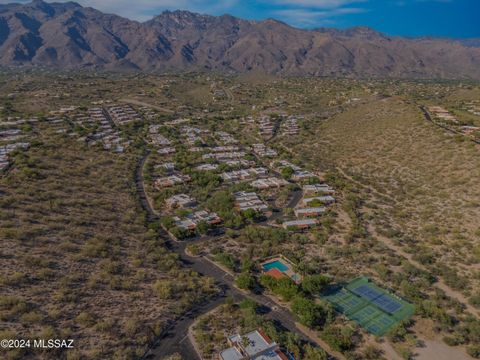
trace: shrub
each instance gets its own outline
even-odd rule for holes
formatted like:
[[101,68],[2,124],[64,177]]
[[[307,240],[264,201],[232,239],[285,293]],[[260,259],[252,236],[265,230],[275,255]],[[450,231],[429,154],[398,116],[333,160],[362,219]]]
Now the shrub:
[[304,358],[310,360],[326,360],[329,358],[328,355],[323,349],[319,348],[315,348],[308,344],[307,344],[304,349]]
[[170,299],[173,295],[173,287],[170,281],[168,280],[157,280],[153,285],[153,290],[154,292],[159,298],[164,299]]
[[230,269],[234,271],[236,271],[237,266],[237,262],[233,255],[227,253],[221,252],[214,256],[215,261],[219,262],[220,263]]
[[91,315],[87,312],[81,312],[76,318],[76,322],[82,326],[85,327],[91,327],[93,324],[94,326],[95,321],[92,315]]
[[337,326],[331,325],[324,329],[321,334],[321,338],[325,340],[335,351],[345,352],[352,349],[354,346],[353,338],[354,330],[349,327],[345,327],[341,328]]
[[255,288],[257,284],[255,279],[251,274],[247,273],[242,273],[242,274],[238,276],[236,280],[236,284],[239,288],[247,290],[251,290]]
[[471,345],[467,347],[467,353],[474,358],[478,359],[479,357],[480,359],[480,345],[476,344],[475,345]]
[[314,303],[314,301],[298,296],[292,302],[291,308],[293,313],[294,313],[302,324],[307,326],[311,328],[317,328],[325,323],[326,317],[322,307]]
[[323,275],[313,275],[309,276],[306,276],[303,280],[301,286],[303,291],[308,294],[314,295],[319,293],[331,282],[331,278],[327,277]]

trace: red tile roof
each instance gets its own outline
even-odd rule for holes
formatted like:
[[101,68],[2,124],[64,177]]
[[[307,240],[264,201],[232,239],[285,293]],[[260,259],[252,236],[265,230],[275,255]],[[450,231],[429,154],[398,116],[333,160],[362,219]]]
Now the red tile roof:
[[283,360],[289,360],[285,354],[280,350],[276,350],[277,355]]
[[268,337],[270,336],[266,335],[264,331],[260,329],[258,331],[260,335],[264,338],[267,343],[270,344],[272,343],[272,340]]

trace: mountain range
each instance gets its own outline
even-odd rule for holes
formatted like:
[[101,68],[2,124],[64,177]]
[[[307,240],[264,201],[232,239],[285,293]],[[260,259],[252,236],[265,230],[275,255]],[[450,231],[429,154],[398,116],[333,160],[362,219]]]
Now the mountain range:
[[150,20],[142,23],[70,2],[64,3],[47,3],[41,0],[35,0],[31,3],[0,5],[0,65],[7,66],[34,65],[61,68],[93,68],[109,70],[245,72],[255,71],[277,74],[309,76],[337,76],[415,78],[447,78],[480,79],[480,39],[458,40],[439,38],[405,38],[388,36],[366,27],[357,27],[344,30],[322,28],[311,30],[298,29],[276,20],[250,21],[228,15],[218,16],[203,15],[186,11],[166,11]]

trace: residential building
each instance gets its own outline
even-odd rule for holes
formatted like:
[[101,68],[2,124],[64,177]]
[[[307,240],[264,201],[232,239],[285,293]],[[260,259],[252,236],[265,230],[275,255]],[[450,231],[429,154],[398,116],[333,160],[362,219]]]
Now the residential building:
[[225,144],[234,144],[238,143],[238,139],[237,141],[231,134],[225,132],[219,131],[215,133],[215,134],[219,140]]
[[294,210],[295,216],[298,217],[316,217],[326,212],[326,208],[324,207],[309,207],[307,208],[298,208]]
[[301,219],[299,220],[286,221],[281,225],[286,229],[293,227],[300,229],[307,229],[312,227],[318,224],[318,221],[315,219]]
[[148,142],[153,145],[156,146],[167,146],[171,145],[171,141],[169,140],[161,134],[154,133],[150,133],[148,136]]
[[154,166],[155,169],[161,168],[165,169],[169,172],[172,172],[175,168],[175,164],[171,162],[166,162],[168,163],[159,164]]
[[308,184],[303,186],[303,191],[307,193],[320,193],[331,194],[335,193],[335,190],[328,185],[326,184]]
[[218,167],[218,165],[216,164],[202,164],[195,167],[195,169],[199,171],[213,171],[217,169]]
[[261,330],[256,330],[241,336],[238,334],[228,337],[228,343],[231,347],[220,352],[219,356],[219,360],[288,360],[288,358],[280,349],[277,343],[273,341]]
[[259,189],[265,189],[282,187],[283,186],[288,185],[288,182],[285,180],[280,178],[270,177],[271,178],[259,179],[254,181],[250,183],[251,186],[256,188]]
[[174,154],[176,151],[177,150],[173,147],[166,147],[157,150],[158,153],[164,155]]
[[209,212],[205,210],[201,210],[193,213],[192,216],[193,221],[196,223],[203,221],[206,222],[211,225],[216,225],[221,223],[222,219],[214,212]]
[[291,116],[282,124],[283,132],[283,134],[288,135],[298,135],[299,131],[299,127],[298,125],[297,118],[293,116]]
[[166,205],[171,208],[181,207],[183,208],[188,207],[192,207],[196,204],[195,200],[188,195],[186,194],[176,194],[178,195],[174,195],[166,200]]
[[227,159],[240,159],[244,157],[245,157],[246,153],[242,151],[235,151],[231,152],[210,153],[209,153],[202,155],[203,160],[212,159],[220,160]]
[[279,169],[286,167],[289,167],[295,171],[300,171],[301,169],[301,168],[293,164],[288,161],[284,160],[279,160],[274,162],[274,166]]
[[292,176],[292,180],[297,181],[299,181],[311,178],[317,176],[313,173],[308,171],[302,170],[296,170]]
[[302,202],[304,206],[308,206],[308,204],[316,200],[322,202],[320,203],[329,204],[335,202],[335,198],[329,195],[325,196],[314,197],[304,198],[302,201]]
[[242,191],[234,194],[235,198],[235,205],[238,210],[243,211],[250,209],[254,210],[259,212],[268,210],[268,206],[263,202],[255,192],[248,192]]
[[188,182],[192,179],[187,175],[173,175],[161,178],[155,180],[155,187],[160,188],[169,187],[187,182]]
[[199,223],[203,221],[211,225],[217,225],[221,223],[222,219],[214,212],[209,212],[205,210],[200,210],[190,214],[186,215],[185,218],[181,219],[178,217],[173,218],[176,226],[180,228],[185,230],[194,231]]
[[225,163],[226,165],[234,167],[251,167],[255,165],[255,162],[253,161],[242,159],[236,160],[222,159],[217,160],[221,163]]
[[224,181],[229,182],[235,182],[249,180],[256,178],[264,177],[268,173],[268,169],[261,167],[257,168],[252,168],[233,171],[225,172],[220,175]]
[[278,155],[278,153],[274,150],[268,147],[263,144],[253,144],[252,148],[254,153],[261,157],[274,157]]
[[107,108],[107,112],[108,114],[115,124],[119,125],[123,125],[137,120],[141,120],[140,115],[129,105],[118,105],[112,106]]

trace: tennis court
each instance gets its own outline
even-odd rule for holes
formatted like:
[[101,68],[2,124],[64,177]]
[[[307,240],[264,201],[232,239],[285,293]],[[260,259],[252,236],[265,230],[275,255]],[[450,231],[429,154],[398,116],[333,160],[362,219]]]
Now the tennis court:
[[370,301],[382,309],[390,314],[394,313],[402,308],[402,304],[397,301],[390,295],[379,289],[375,288],[376,286],[372,284],[365,284],[351,290],[353,293],[358,295]]
[[354,312],[357,308],[362,307],[366,305],[362,299],[357,297],[353,295],[348,291],[342,288],[340,291],[326,297],[330,299],[326,299],[333,304],[333,305],[336,310],[343,313],[350,313]]
[[377,286],[365,277],[354,279],[354,280],[344,287],[336,290],[325,296],[323,298],[332,304],[336,311],[340,312],[359,325],[371,333],[377,336],[382,336],[399,322],[408,318],[413,315],[414,309],[413,305]]

